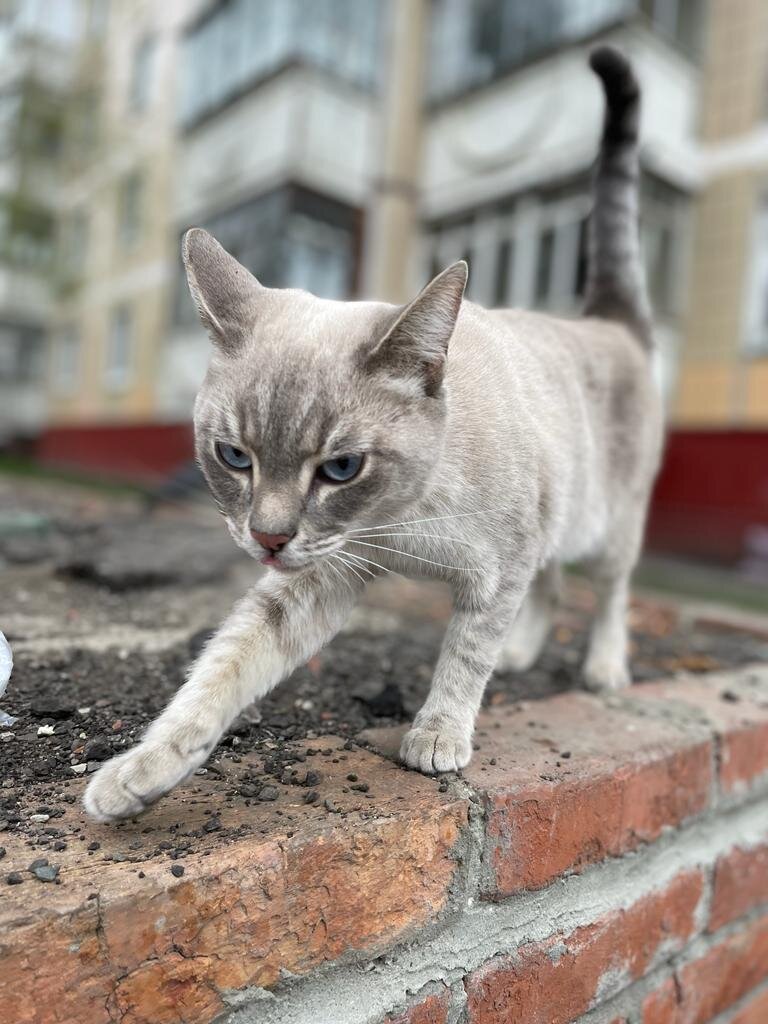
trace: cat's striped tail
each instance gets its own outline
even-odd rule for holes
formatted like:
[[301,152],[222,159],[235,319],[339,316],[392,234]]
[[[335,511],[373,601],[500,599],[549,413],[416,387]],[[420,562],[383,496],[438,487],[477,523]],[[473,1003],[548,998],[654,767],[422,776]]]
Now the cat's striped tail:
[[593,208],[589,225],[589,249],[585,307],[584,314],[623,321],[628,324],[645,347],[652,348],[651,315],[640,251],[638,217],[640,88],[630,63],[617,49],[601,45],[590,54],[590,65],[602,82],[605,95],[606,109],[601,145],[593,180]]

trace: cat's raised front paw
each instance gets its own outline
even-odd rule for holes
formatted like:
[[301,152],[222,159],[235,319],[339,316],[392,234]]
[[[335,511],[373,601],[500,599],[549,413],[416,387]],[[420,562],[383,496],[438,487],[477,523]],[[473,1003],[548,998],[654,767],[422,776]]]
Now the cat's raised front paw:
[[440,772],[455,771],[466,766],[471,758],[471,736],[453,727],[438,725],[432,728],[428,722],[424,727],[415,727],[408,731],[403,739],[400,751],[400,757],[408,766],[429,774]]
[[180,756],[170,745],[151,745],[143,743],[134,749],[112,759],[99,769],[87,788],[82,802],[89,817],[100,822],[109,822],[134,816],[145,810],[187,776],[196,766]]

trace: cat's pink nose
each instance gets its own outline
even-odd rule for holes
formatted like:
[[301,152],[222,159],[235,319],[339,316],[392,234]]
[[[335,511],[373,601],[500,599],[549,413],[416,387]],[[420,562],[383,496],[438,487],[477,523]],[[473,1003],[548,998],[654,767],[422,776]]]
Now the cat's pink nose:
[[252,530],[251,533],[253,537],[264,549],[273,553],[279,551],[291,540],[293,535],[281,534],[272,534],[262,533]]

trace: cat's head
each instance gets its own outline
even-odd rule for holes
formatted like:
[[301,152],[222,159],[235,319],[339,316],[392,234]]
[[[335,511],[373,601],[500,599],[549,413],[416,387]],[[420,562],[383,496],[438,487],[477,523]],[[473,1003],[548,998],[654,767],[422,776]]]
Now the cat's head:
[[460,308],[467,275],[466,263],[458,262],[438,276],[405,308],[376,303],[345,303],[319,299],[303,291],[266,289],[204,230],[192,228],[184,237],[182,249],[190,289],[201,319],[214,343],[213,357],[195,405],[196,455],[235,541],[254,557],[283,569],[299,569],[335,551],[352,532],[394,521],[428,489],[444,440],[446,409],[443,379],[447,349]]

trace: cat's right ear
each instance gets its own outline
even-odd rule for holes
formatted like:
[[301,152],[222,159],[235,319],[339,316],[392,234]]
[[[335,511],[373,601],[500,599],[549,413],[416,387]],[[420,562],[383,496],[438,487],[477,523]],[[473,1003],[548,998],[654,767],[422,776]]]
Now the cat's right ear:
[[255,323],[260,295],[265,290],[251,273],[233,257],[205,230],[192,227],[182,238],[182,255],[190,291],[202,323],[208,330],[214,342],[225,351],[235,351]]

